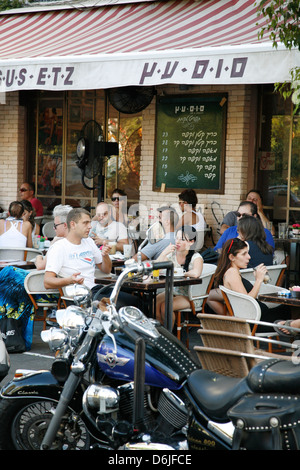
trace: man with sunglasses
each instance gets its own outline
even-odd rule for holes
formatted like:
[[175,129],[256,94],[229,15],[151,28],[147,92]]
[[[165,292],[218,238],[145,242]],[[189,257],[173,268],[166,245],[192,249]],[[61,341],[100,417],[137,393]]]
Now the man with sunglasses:
[[116,242],[116,250],[122,252],[124,244],[129,244],[127,229],[123,223],[112,220],[111,209],[108,204],[104,202],[101,202],[97,204],[95,217],[92,222],[92,226],[91,230],[90,235],[98,246],[104,245],[110,242]]
[[43,214],[43,207],[42,202],[38,199],[34,197],[35,188],[33,184],[26,182],[21,185],[21,186],[19,190],[20,194],[21,200],[26,200],[30,201],[35,210],[36,214],[36,216],[42,216]]
[[[257,206],[253,203],[249,201],[244,201],[240,203],[240,204],[236,213],[237,221],[244,215],[252,216],[254,217],[258,217]],[[238,237],[237,224],[228,227],[225,231],[221,236],[213,250],[220,252],[225,242],[229,239],[236,238]],[[269,230],[265,228],[266,237],[266,241],[272,246],[273,250],[275,250],[275,245],[272,234]]]

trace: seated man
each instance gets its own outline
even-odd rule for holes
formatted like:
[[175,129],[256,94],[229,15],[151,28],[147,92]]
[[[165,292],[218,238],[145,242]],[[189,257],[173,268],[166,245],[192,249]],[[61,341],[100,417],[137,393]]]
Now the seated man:
[[128,238],[127,229],[123,223],[112,220],[111,214],[111,210],[107,203],[101,201],[96,208],[96,214],[95,218],[98,220],[92,221],[92,226],[90,234],[97,246],[101,246],[106,244],[110,241],[116,241],[116,250],[123,252],[123,245],[129,243]]
[[[176,211],[172,208],[165,206],[158,209],[159,215],[159,219],[165,232],[164,238],[153,244],[149,243],[141,249],[141,257],[142,261],[149,259],[157,259],[158,257],[169,244],[175,244],[175,227],[178,221],[178,217]],[[138,255],[136,253],[133,258],[136,260]]]
[[[66,237],[58,241],[52,246],[47,255],[47,260],[45,272],[44,283],[46,289],[58,289],[73,284],[83,284],[90,288],[92,292],[93,298],[100,300],[104,296],[108,297],[112,290],[110,287],[103,288],[103,286],[95,283],[95,265],[103,272],[107,274],[111,273],[112,263],[109,256],[110,248],[107,244],[100,251],[95,243],[89,236],[91,225],[91,216],[85,209],[79,208],[74,208],[68,214],[67,219],[68,233]],[[117,307],[124,305],[138,305],[137,298],[127,293],[121,292],[118,299]]]
[[[244,201],[239,204],[237,215],[237,220],[245,214],[251,216],[256,217],[258,216],[257,211],[257,206],[249,201]],[[215,251],[221,251],[224,244],[227,240],[238,237],[237,225],[234,225],[225,230],[225,231],[220,238],[214,248]],[[265,228],[266,238],[266,242],[270,244],[274,251],[275,247],[273,238],[271,232]]]
[[21,185],[21,186],[19,190],[20,194],[21,200],[26,200],[30,201],[36,213],[36,216],[42,216],[43,214],[43,206],[41,201],[34,196],[35,188],[33,184],[26,182]]
[[[255,189],[251,189],[246,196],[246,200],[255,204],[257,208],[257,213],[264,227],[268,229],[268,222],[270,222],[263,210],[262,196],[259,191]],[[227,213],[224,218],[221,225],[220,232],[221,236],[225,230],[231,226],[237,225],[237,211],[232,211]],[[272,235],[275,236],[275,228],[276,227],[272,226]]]
[[[67,217],[68,213],[72,210],[72,207],[68,205],[62,205],[60,204],[55,207],[53,211],[54,221],[54,227],[56,235],[50,244],[50,247],[57,241],[62,239],[66,237],[68,233],[67,221]],[[38,270],[44,270],[46,266],[47,254],[46,256],[38,255],[35,260],[35,265]]]

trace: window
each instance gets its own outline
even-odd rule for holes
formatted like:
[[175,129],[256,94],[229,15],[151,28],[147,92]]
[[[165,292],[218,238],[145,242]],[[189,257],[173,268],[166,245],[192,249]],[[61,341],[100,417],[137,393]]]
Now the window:
[[264,86],[261,101],[261,116],[260,137],[258,157],[258,188],[263,192],[263,200],[266,211],[273,222],[277,223],[281,221],[286,221],[290,224],[300,221],[300,115],[293,115],[293,109],[290,101],[284,100],[277,94],[273,93],[273,86]]
[[[55,93],[39,92],[31,98],[28,110],[28,134],[29,138],[27,171],[29,179],[35,182],[37,196],[43,203],[45,213],[52,213],[53,208],[59,203],[84,207],[89,210],[94,208],[98,200],[98,191],[110,198],[112,190],[116,187],[122,188],[128,194],[128,201],[135,202],[139,200],[140,156],[142,133],[142,115],[124,115],[115,110],[111,105],[107,106],[105,90],[85,90],[62,93]],[[85,186],[82,181],[82,173],[76,164],[77,156],[77,143],[85,124],[91,120],[99,125],[105,141],[115,141],[119,143],[119,156],[112,156],[104,159],[103,172],[105,176],[105,188],[101,187],[102,179],[97,177],[93,179],[84,179]]]

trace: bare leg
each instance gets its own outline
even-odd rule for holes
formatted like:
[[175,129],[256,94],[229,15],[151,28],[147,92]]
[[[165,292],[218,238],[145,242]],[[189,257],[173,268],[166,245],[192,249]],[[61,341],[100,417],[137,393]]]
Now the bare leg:
[[[173,328],[175,320],[175,312],[182,309],[188,308],[190,307],[190,303],[187,297],[181,296],[177,296],[173,297],[173,307],[172,324],[172,328]],[[165,302],[160,303],[160,319],[159,321],[163,324],[164,324],[165,314]]]
[[159,322],[163,324],[162,313],[161,314],[162,307],[165,303],[165,292],[158,294],[156,298],[156,318]]
[[216,314],[223,315],[224,313],[224,300],[221,292],[220,289],[211,289],[207,300],[207,304]]

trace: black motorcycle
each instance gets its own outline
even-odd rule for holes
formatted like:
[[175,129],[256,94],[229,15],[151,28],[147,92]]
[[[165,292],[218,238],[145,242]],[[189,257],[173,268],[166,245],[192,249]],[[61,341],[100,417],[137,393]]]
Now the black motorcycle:
[[121,286],[128,275],[142,276],[151,273],[153,269],[166,269],[172,279],[173,263],[137,262],[125,268],[118,278],[108,304],[103,309],[91,301],[91,293],[82,286],[76,286],[75,305],[56,312],[60,328],[52,328],[42,333],[42,337],[56,353],[51,370],[29,373],[6,384],[1,390],[0,413],[0,449],[43,450],[101,449],[106,450],[161,450],[168,451],[297,448],[299,440],[299,411],[300,367],[291,361],[266,360],[253,368],[246,379],[233,379],[200,368],[184,345],[164,326],[146,316],[135,307],[127,306],[117,311],[115,305]]

